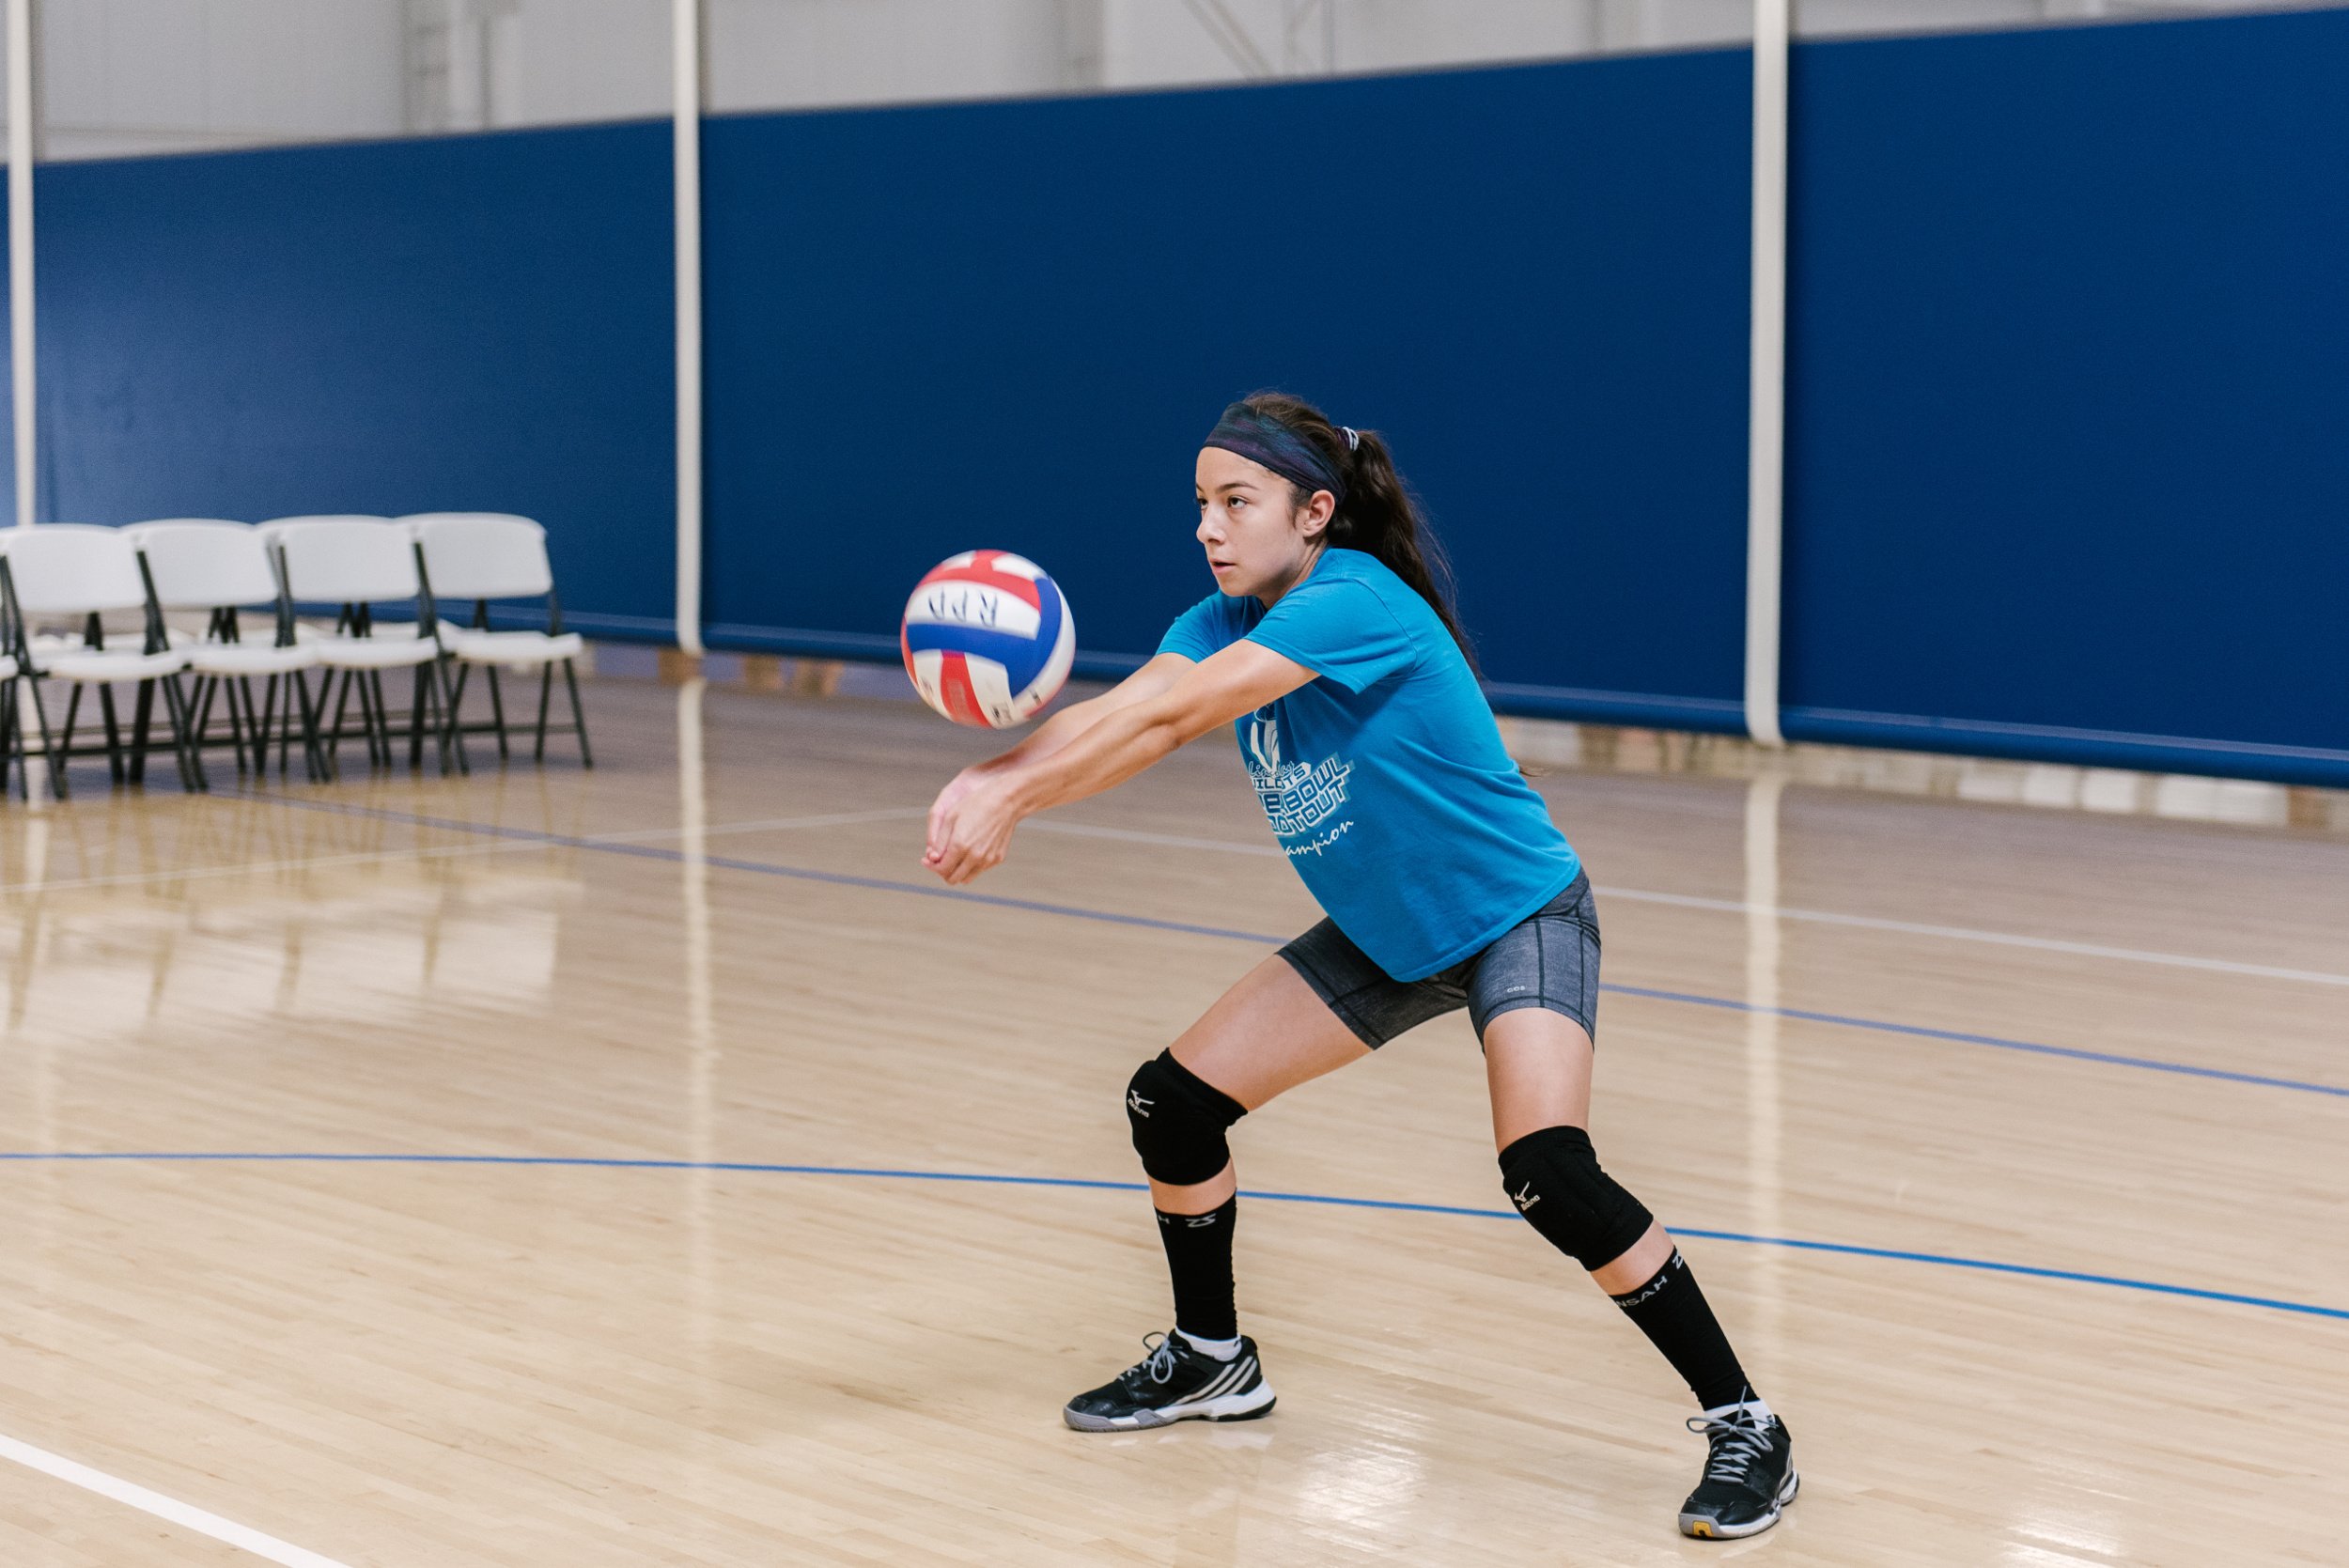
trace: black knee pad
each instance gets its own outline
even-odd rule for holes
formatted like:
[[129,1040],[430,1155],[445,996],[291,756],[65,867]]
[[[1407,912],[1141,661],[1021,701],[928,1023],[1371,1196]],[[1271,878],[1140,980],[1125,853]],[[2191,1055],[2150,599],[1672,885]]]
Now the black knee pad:
[[1521,1215],[1548,1240],[1591,1271],[1615,1261],[1640,1240],[1655,1221],[1642,1204],[1599,1168],[1590,1138],[1583,1129],[1563,1126],[1545,1128],[1516,1141],[1501,1153],[1500,1163],[1507,1194]]
[[1126,1105],[1135,1146],[1147,1175],[1163,1184],[1188,1186],[1205,1182],[1220,1173],[1230,1160],[1226,1132],[1245,1112],[1244,1108],[1181,1064],[1164,1051],[1137,1069],[1127,1089]]

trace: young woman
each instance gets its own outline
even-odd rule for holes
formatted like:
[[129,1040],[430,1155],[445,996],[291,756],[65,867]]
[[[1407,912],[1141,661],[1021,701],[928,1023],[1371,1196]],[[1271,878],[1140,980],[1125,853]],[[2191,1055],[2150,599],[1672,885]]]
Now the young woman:
[[1125,1101],[1173,1278],[1176,1324],[1138,1365],[1066,1405],[1066,1424],[1082,1431],[1133,1430],[1188,1419],[1246,1421],[1273,1407],[1254,1342],[1237,1331],[1231,1265],[1237,1185],[1225,1134],[1244,1113],[1441,1014],[1465,1006],[1483,1043],[1503,1189],[1533,1229],[1587,1270],[1691,1386],[1710,1449],[1703,1477],[1678,1514],[1683,1532],[1710,1539],[1750,1536],[1772,1526],[1797,1488],[1786,1427],[1755,1393],[1672,1238],[1596,1161],[1587,1127],[1600,946],[1592,891],[1577,857],[1505,752],[1441,584],[1449,576],[1377,434],[1337,427],[1301,399],[1263,393],[1228,407],[1196,459],[1198,534],[1219,590],[1178,618],[1149,662],[1110,692],[1063,709],[1010,752],[958,774],[935,800],[925,862],[956,886],[1002,862],[1016,825],[1029,814],[1106,791],[1218,725],[1236,722],[1242,754],[1276,836],[1329,917],[1251,970],[1167,1050],[1134,1073]]

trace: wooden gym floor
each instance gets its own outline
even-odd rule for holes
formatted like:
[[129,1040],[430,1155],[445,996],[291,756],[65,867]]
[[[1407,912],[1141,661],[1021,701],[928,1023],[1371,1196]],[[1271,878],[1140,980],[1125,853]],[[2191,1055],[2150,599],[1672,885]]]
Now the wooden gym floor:
[[2349,838],[2315,832],[1902,798],[1791,784],[1559,768],[1537,781],[1593,870],[1607,936],[1595,1135],[1606,1160],[1676,1230],[1767,1396],[1792,1420],[1804,1492],[1776,1533],[1727,1546],[1680,1541],[1672,1517],[1701,1460],[1683,1389],[1619,1313],[1504,1210],[1468,1026],[1449,1018],[1242,1124],[1241,1307],[1282,1399],[1268,1421],[1104,1438],[1063,1430],[1059,1404],[1132,1359],[1171,1314],[1118,1100],[1128,1073],[1315,909],[1270,845],[1228,741],[1215,737],[1112,795],[1030,825],[975,897],[941,894],[918,865],[921,809],[985,743],[905,703],[812,700],[604,679],[587,691],[601,766],[477,770],[238,791],[220,756],[212,799],[109,794],[91,768],[70,805],[0,810],[7,924],[0,1130],[0,1563],[32,1565],[1237,1564],[1993,1564],[2015,1568],[2341,1562],[2349,1356]]

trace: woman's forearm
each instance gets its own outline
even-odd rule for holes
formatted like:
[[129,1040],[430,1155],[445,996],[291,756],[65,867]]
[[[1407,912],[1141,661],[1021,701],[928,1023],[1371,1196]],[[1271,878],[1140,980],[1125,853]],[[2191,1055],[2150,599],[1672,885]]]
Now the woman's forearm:
[[974,771],[986,775],[998,775],[1023,768],[1055,754],[1099,722],[1107,710],[1098,696],[1070,706],[1054,714],[1014,747],[974,767]]
[[1099,715],[1050,751],[1023,765],[1014,784],[1019,814],[1024,815],[1101,793],[1165,758],[1190,738],[1177,719],[1161,702],[1152,702],[1120,707]]

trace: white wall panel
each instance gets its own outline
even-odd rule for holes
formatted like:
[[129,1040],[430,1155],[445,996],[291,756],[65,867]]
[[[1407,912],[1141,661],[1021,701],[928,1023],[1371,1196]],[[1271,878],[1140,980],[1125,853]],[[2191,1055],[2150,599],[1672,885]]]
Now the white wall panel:
[[51,0],[39,12],[44,156],[108,156],[261,143],[397,134],[404,127],[400,74],[401,9],[397,0]]
[[[45,157],[73,158],[659,116],[667,111],[669,0],[40,0]],[[1422,69],[1628,51],[1736,45],[1750,35],[1751,0],[708,0],[708,106],[720,111],[1015,96]],[[1796,0],[1796,29],[1808,36],[1914,32],[2291,8],[2326,0]]]
[[1098,34],[1084,5],[1057,0],[708,0],[708,101],[719,111],[958,98],[1019,96],[1063,91],[1083,84]]

